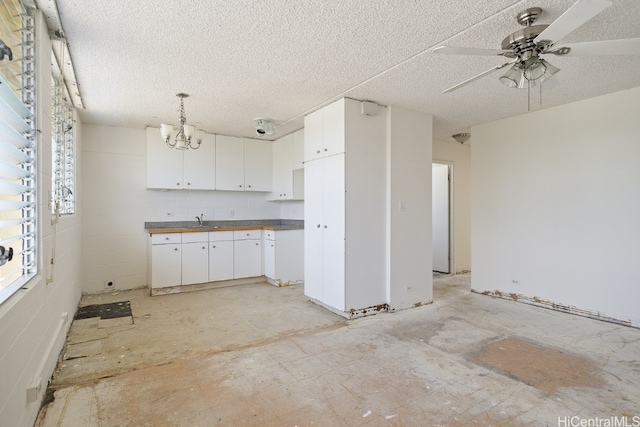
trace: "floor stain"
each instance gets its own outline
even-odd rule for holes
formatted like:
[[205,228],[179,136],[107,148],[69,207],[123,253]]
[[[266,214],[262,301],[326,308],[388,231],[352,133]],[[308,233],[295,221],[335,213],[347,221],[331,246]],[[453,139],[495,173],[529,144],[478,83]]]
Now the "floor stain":
[[473,362],[499,372],[549,393],[555,393],[559,387],[598,387],[602,383],[598,376],[600,369],[586,358],[569,354],[557,349],[550,348],[516,338],[510,338],[491,343],[487,345],[479,351],[469,355],[468,359]]

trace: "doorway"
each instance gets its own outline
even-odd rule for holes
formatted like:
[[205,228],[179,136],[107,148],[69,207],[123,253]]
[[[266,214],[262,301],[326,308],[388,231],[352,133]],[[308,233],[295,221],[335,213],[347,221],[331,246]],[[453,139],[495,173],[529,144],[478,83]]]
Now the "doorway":
[[452,259],[451,236],[452,232],[451,221],[451,188],[452,164],[432,163],[432,237],[433,259],[433,273],[450,274],[452,270]]

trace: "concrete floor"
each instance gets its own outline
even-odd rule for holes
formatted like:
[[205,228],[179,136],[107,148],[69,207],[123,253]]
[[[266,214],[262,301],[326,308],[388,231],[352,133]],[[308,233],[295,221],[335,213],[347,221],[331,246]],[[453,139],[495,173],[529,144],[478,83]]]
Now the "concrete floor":
[[425,426],[492,425],[570,426],[579,421],[610,418],[640,423],[640,330],[561,313],[469,292],[470,278],[466,275],[434,279],[434,303],[410,310],[347,321],[305,300],[302,286],[278,288],[263,283],[151,298],[138,291],[83,298],[82,305],[123,300],[131,301],[133,318],[74,321],[65,354],[54,375],[55,400],[41,411],[37,427],[92,426],[337,426],[380,425]]

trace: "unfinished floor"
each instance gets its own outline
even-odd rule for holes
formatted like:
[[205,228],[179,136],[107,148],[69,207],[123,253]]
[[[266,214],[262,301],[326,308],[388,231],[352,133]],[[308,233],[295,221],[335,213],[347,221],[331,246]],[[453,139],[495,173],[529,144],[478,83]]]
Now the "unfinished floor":
[[55,399],[41,410],[38,427],[90,426],[356,426],[363,425],[436,426],[480,425],[575,425],[582,420],[609,419],[640,423],[640,330],[575,316],[469,292],[469,275],[434,279],[434,303],[414,309],[347,321],[305,300],[301,286],[278,288],[263,283],[151,298],[140,290],[83,298],[81,305],[129,301],[132,315],[104,320],[98,317],[73,321],[63,359],[59,364],[52,383]]

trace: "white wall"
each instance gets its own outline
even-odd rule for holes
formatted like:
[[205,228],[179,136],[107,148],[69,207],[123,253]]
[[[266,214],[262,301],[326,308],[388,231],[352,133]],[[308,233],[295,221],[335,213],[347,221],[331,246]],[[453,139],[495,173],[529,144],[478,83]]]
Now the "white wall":
[[[388,210],[387,243],[389,264],[387,274],[387,301],[392,309],[406,308],[418,303],[432,302],[431,200],[432,128],[432,116],[390,105],[387,116],[387,178]],[[400,201],[404,202],[404,210],[400,210]]]
[[[204,220],[303,218],[302,202],[266,202],[264,193],[211,191],[190,191],[184,190],[166,191],[145,189],[145,173],[146,131],[142,129],[123,128],[92,124],[85,124],[83,128],[83,200],[84,212],[82,228],[83,249],[82,268],[82,292],[87,293],[103,292],[105,280],[115,281],[116,289],[129,289],[147,286],[147,235],[144,229],[144,222],[159,221],[192,221],[197,215],[204,214]],[[230,217],[232,208],[236,217]]]
[[640,88],[629,90],[473,127],[472,164],[473,189],[472,238],[472,288],[477,291],[511,293],[531,302],[554,303],[569,307],[570,311],[628,321],[640,327],[640,288],[637,267],[640,251]]
[[[452,140],[449,142],[433,140],[433,162],[452,165],[453,195],[453,244],[452,271],[459,273],[468,272],[471,268],[471,146],[460,144]],[[475,141],[473,134],[471,144]]]
[[[0,425],[16,427],[31,426],[35,421],[49,379],[52,374],[80,297],[80,230],[81,208],[77,207],[75,215],[62,217],[57,226],[56,245],[56,260],[53,278],[48,284],[46,279],[51,277],[51,257],[54,240],[50,209],[48,205],[48,191],[51,187],[51,66],[50,62],[51,46],[47,36],[48,32],[43,20],[38,16],[36,23],[36,59],[38,122],[38,191],[37,198],[38,220],[38,252],[39,274],[24,287],[0,306]],[[27,402],[26,389],[31,386],[40,386],[36,401]],[[81,140],[77,139],[77,161],[81,162]],[[77,122],[73,130],[79,136],[81,124]],[[80,176],[76,180],[77,188],[81,186]],[[62,313],[68,313],[68,320],[63,320]],[[77,176],[81,174],[78,167]]]

